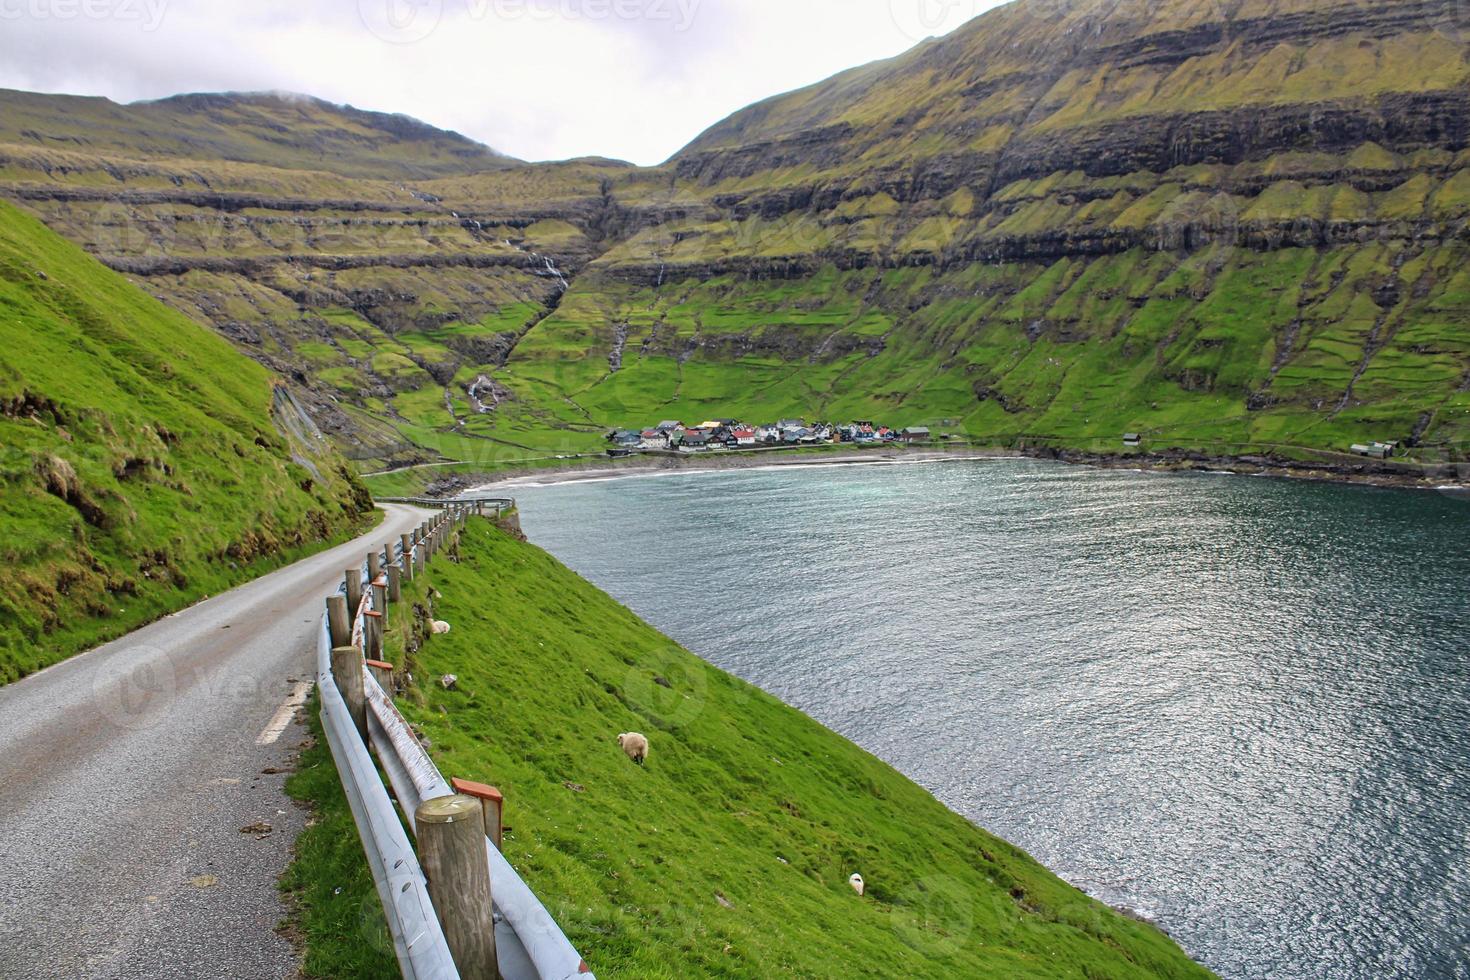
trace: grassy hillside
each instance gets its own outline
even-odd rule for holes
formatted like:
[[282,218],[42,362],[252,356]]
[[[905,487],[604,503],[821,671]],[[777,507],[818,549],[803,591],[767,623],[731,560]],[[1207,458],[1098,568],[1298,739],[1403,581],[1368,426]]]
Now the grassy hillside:
[[[792,413],[834,418],[870,417],[952,431],[986,444],[1052,446],[1121,453],[1123,432],[1140,432],[1148,449],[1180,448],[1225,454],[1265,452],[1288,458],[1319,459],[1372,439],[1403,441],[1426,464],[1464,458],[1470,443],[1470,290],[1464,247],[1383,245],[1333,249],[1287,248],[1267,254],[1221,246],[1184,256],[1136,249],[1113,256],[947,269],[840,270],[831,264],[795,281],[761,282],[734,276],[676,279],[658,288],[589,281],[519,344],[499,379],[517,398],[460,429],[561,453],[591,446],[602,424],[644,425],[659,419],[734,415],[764,419]],[[614,371],[603,353],[616,342],[628,352]],[[462,438],[449,451],[475,452]]]
[[6,531],[0,549],[11,583],[0,597],[0,682],[10,681],[244,579],[254,572],[363,524],[368,501],[329,445],[261,368],[214,334],[170,309],[18,210],[0,204],[0,518]]
[[[683,650],[540,550],[475,519],[458,547],[459,563],[442,558],[431,569],[433,615],[452,623],[452,633],[432,639],[406,662],[421,682],[404,701],[445,773],[490,782],[507,794],[507,856],[547,905],[601,978],[765,977],[1207,977],[1153,927],[1122,916],[1063,883],[1022,852],[966,822],[893,769],[793,709]],[[648,733],[653,747],[646,767],[632,765],[614,741],[625,730]],[[421,640],[401,618],[389,645],[394,657]],[[861,899],[845,883],[853,872],[864,874],[869,890]],[[456,673],[458,689],[448,692],[429,679]]]
[[293,861],[279,883],[291,906],[290,927],[304,948],[301,976],[326,980],[402,980],[391,936],[354,819],[321,726],[319,702],[315,694],[305,709],[311,736],[285,786],[293,800],[313,809],[313,817],[293,845]]

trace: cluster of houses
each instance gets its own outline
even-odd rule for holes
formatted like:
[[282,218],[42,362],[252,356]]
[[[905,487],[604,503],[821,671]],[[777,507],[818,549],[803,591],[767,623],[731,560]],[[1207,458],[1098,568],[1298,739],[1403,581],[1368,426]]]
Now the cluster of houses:
[[617,454],[644,451],[674,451],[691,453],[704,451],[809,446],[844,443],[874,445],[898,442],[929,442],[933,436],[928,428],[914,427],[898,430],[870,421],[858,420],[845,425],[790,419],[763,425],[750,425],[734,419],[718,419],[691,426],[678,421],[664,421],[654,428],[639,430],[616,430],[607,436]]

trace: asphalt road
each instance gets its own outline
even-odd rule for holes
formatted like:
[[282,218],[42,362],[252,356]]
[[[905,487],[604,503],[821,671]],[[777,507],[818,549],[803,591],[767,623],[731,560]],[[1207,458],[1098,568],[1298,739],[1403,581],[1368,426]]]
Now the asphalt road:
[[309,693],[323,601],[351,563],[426,519],[423,511],[390,505],[384,523],[363,538],[282,569],[0,690],[0,977],[287,978],[297,974],[298,957],[276,929],[286,913],[276,886],[307,815],[283,794],[284,775],[305,735],[292,707]]

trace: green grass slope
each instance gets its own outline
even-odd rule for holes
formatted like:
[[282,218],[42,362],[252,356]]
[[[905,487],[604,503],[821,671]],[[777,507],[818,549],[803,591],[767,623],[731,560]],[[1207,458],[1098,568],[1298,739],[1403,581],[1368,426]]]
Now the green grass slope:
[[302,977],[363,980],[398,980],[402,977],[381,903],[340,778],[321,726],[319,700],[314,696],[305,709],[311,736],[285,786],[292,799],[312,809],[314,815],[293,845],[293,861],[279,884],[292,905],[286,928],[304,949]]
[[[625,283],[604,272],[585,272],[554,312],[524,336],[496,378],[506,394],[493,412],[451,419],[441,398],[398,399],[416,437],[476,472],[528,467],[531,461],[600,450],[606,429],[730,415],[760,421],[782,417],[877,418],[896,426],[923,425],[992,447],[1053,447],[1121,454],[1124,432],[1141,433],[1146,451],[1180,450],[1219,455],[1263,454],[1300,462],[1351,465],[1350,445],[1373,440],[1399,440],[1427,479],[1445,479],[1470,453],[1470,284],[1464,247],[1383,245],[1279,249],[1266,255],[1221,244],[1189,255],[1134,249],[1117,255],[998,265],[846,270],[830,265],[790,280],[755,281],[736,275],[673,278],[658,286]],[[441,466],[368,481],[381,492],[454,475]]]
[[[1024,853],[967,822],[887,765],[797,711],[685,651],[545,553],[482,521],[473,520],[461,539],[458,562],[442,557],[417,584],[421,616],[427,611],[426,581],[436,590],[431,613],[452,623],[452,633],[432,639],[407,662],[419,679],[458,674],[456,691],[423,681],[404,701],[405,713],[420,726],[445,774],[491,782],[507,795],[507,855],[602,978],[769,977],[1208,977],[1157,930],[1097,903],[1052,875]],[[646,767],[633,766],[614,741],[624,731],[645,731],[653,744]],[[388,649],[401,658],[410,626],[404,617]],[[864,874],[869,888],[861,899],[845,883],[852,872]]]
[[220,338],[152,298],[25,214],[0,204],[0,521],[5,529],[0,555],[9,572],[9,586],[0,597],[0,682],[9,681],[137,626],[363,524],[367,500],[331,449],[273,388],[269,374]]

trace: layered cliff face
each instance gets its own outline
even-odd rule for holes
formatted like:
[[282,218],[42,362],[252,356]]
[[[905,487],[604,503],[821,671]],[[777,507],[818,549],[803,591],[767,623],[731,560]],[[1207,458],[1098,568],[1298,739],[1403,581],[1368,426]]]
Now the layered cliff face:
[[1425,459],[1464,458],[1470,445],[1470,294],[1465,221],[1470,212],[1470,19],[1457,1],[1363,3],[1020,0],[902,56],[754,106],[715,126],[663,167],[649,171],[607,161],[485,167],[438,153],[433,179],[405,179],[401,161],[328,171],[222,153],[201,161],[89,145],[65,149],[12,132],[0,150],[0,190],[291,378],[325,426],[367,464],[435,457],[470,459],[595,448],[604,428],[684,415],[861,415],[946,428],[988,441],[1116,450],[1122,431],[1143,432],[1147,446],[1302,456],[1368,439],[1404,439]]
[[[1426,455],[1463,454],[1470,432],[1470,317],[1464,268],[1470,83],[1461,3],[1116,2],[1032,0],[996,9],[947,38],[738,113],[699,138],[669,165],[675,196],[691,203],[682,219],[630,235],[589,267],[573,296],[518,347],[509,367],[527,372],[585,338],[588,354],[623,349],[619,372],[563,367],[554,381],[584,407],[630,408],[650,397],[812,405],[825,414],[855,413],[948,426],[987,440],[1117,450],[1123,431],[1141,432],[1150,446],[1289,455],[1375,438],[1417,442]],[[703,365],[734,363],[742,372],[713,371]]]
[[[558,261],[574,269],[597,252],[581,229],[600,205],[601,172],[627,168],[605,162],[529,168],[458,136],[400,117],[365,113],[312,100],[272,96],[194,96],[121,107],[104,100],[0,93],[0,181],[0,192],[42,216],[47,223],[169,303],[215,329],[293,384],[294,393],[350,456],[372,463],[434,458],[434,429],[447,423],[445,390],[462,370],[473,381],[480,365],[498,366],[528,326],[544,315],[566,286]],[[473,180],[492,211],[481,221],[456,212],[441,200],[435,177],[447,174],[446,191]],[[426,408],[424,431],[415,428],[416,408],[400,413],[399,402]]]

